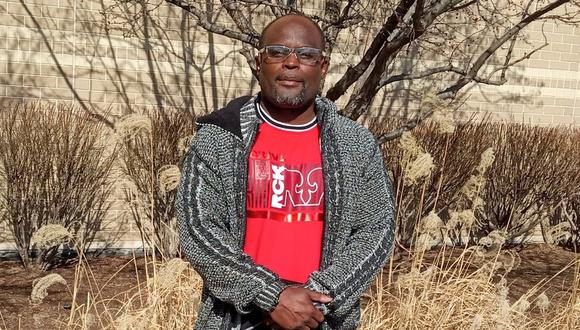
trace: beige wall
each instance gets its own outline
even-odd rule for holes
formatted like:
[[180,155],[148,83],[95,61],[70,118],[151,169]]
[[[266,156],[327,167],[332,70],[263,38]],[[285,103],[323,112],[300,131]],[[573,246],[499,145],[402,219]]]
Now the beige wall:
[[[256,83],[239,51],[242,45],[217,35],[209,37],[202,29],[196,28],[194,20],[177,8],[163,5],[153,12],[154,21],[136,23],[141,26],[148,24],[148,34],[141,32],[136,36],[123,36],[121,29],[126,22],[121,19],[108,30],[104,29],[102,10],[114,2],[90,0],[0,0],[0,100],[40,98],[57,101],[75,101],[103,110],[111,108],[117,114],[126,112],[137,106],[180,106],[204,112],[220,106],[233,97],[256,90]],[[580,29],[569,26],[547,23],[543,28],[550,45],[510,73],[508,84],[499,87],[475,86],[471,90],[467,111],[490,110],[497,119],[514,115],[515,119],[540,124],[577,123],[580,118],[580,103],[577,99],[576,90],[579,79]],[[334,67],[328,78],[327,86],[340,77],[345,67],[370,40],[363,32],[344,36],[333,58]],[[529,41],[537,45],[543,42],[539,24],[528,28]],[[377,114],[384,108],[385,102],[378,97],[375,103]],[[320,2],[311,1],[312,12],[320,11]],[[515,55],[520,55],[532,48],[518,48]],[[405,103],[398,94],[395,105]],[[344,105],[345,98],[338,101]]]
[[4,100],[16,98],[68,101],[72,100],[104,110],[112,106],[115,112],[121,113],[135,106],[151,105],[158,106],[183,106],[192,107],[196,110],[214,108],[232,96],[245,93],[252,84],[249,70],[244,67],[241,57],[233,55],[241,46],[232,44],[222,37],[214,37],[213,44],[209,47],[207,34],[196,30],[191,19],[174,7],[163,7],[155,12],[156,22],[138,23],[150,25],[148,35],[141,34],[137,37],[124,37],[115,25],[109,32],[104,28],[101,2],[93,0],[78,1],[70,0],[35,0],[11,1],[1,0],[0,6],[0,98]]
[[[117,115],[129,112],[134,108],[176,106],[202,113],[221,106],[233,97],[257,91],[257,84],[239,51],[243,46],[218,35],[210,36],[195,25],[192,18],[177,8],[164,5],[153,11],[154,20],[134,22],[139,26],[148,26],[135,36],[122,34],[124,21],[118,17],[110,30],[104,28],[102,11],[114,2],[91,0],[0,0],[0,101],[43,99],[58,102],[75,102]],[[467,113],[490,111],[495,119],[512,119],[537,124],[580,124],[580,95],[577,91],[580,78],[580,28],[546,23],[543,30],[551,44],[509,73],[509,83],[503,86],[474,86],[470,88],[468,101],[463,111]],[[333,57],[333,68],[327,79],[327,86],[340,77],[347,64],[354,61],[370,40],[367,34],[359,32],[341,35],[342,41]],[[404,90],[409,84],[401,84],[402,91],[393,99],[376,98],[375,114],[381,114],[387,105],[393,102],[389,109],[410,107]],[[121,232],[133,237],[135,228],[126,216],[122,201],[117,200],[112,217],[123,224]],[[544,41],[538,24],[528,28],[529,41],[538,45]],[[310,12],[320,12],[322,1],[309,1]],[[532,47],[518,46],[515,56],[521,56]],[[338,104],[343,104],[347,99],[341,99]],[[6,238],[0,235],[0,241]]]
[[[543,27],[550,44],[545,48],[517,67],[508,84],[496,87],[487,86],[473,89],[470,105],[475,109],[483,109],[491,111],[496,118],[506,119],[512,116],[516,120],[528,123],[546,125],[569,124],[580,125],[580,95],[578,91],[580,80],[579,64],[580,60],[580,28],[571,26],[548,23]],[[531,26],[527,33],[530,41],[540,46],[544,40],[539,23]],[[520,57],[531,48],[518,49]],[[495,102],[496,106],[491,105],[490,101]]]

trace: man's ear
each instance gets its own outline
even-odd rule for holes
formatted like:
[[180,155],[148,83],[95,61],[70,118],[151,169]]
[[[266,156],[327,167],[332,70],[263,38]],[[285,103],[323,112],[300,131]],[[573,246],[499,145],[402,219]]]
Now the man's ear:
[[259,54],[255,56],[255,63],[256,71],[258,72],[260,71],[261,61],[260,63],[260,58]]
[[329,60],[328,58],[324,58],[321,64],[321,73],[323,77],[327,74],[329,65]]

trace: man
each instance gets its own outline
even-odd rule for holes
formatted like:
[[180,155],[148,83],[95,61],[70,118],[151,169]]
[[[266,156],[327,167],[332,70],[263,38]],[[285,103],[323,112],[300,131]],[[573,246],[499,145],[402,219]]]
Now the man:
[[333,103],[317,95],[320,83],[328,69],[323,33],[315,23],[304,16],[288,15],[275,20],[264,29],[256,62],[261,90],[258,95],[234,100],[224,108],[198,120],[198,133],[186,157],[176,203],[182,250],[205,282],[196,329],[211,329],[355,329],[360,319],[360,296],[387,259],[393,245],[394,209],[392,192],[378,145],[371,134],[355,122],[339,116]]

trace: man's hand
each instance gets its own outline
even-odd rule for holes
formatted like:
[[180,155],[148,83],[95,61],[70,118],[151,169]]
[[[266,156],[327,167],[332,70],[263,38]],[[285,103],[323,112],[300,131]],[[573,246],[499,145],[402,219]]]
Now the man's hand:
[[324,320],[323,314],[314,306],[313,302],[328,303],[333,299],[321,293],[299,287],[288,287],[282,291],[279,297],[278,303],[275,308],[270,314],[270,318],[276,325],[282,329],[297,329],[304,330],[317,328],[320,322]]

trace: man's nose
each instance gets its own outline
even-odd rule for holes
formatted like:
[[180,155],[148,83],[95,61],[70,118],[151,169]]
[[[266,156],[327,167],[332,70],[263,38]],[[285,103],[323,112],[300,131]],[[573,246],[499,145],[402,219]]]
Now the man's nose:
[[284,62],[284,66],[288,68],[295,68],[299,66],[300,64],[297,54],[295,52],[291,52],[285,60]]

